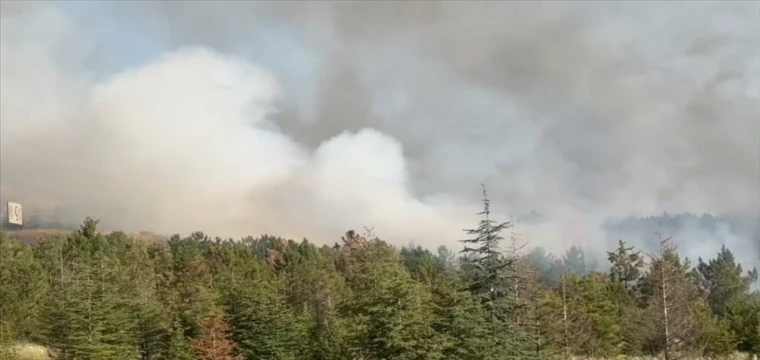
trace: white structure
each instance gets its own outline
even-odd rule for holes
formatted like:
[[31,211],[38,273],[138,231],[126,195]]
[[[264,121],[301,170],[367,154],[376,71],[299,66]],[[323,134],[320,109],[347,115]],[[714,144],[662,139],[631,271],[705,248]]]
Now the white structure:
[[22,226],[23,224],[23,217],[22,208],[21,204],[12,202],[7,202],[7,207],[8,223],[10,224]]

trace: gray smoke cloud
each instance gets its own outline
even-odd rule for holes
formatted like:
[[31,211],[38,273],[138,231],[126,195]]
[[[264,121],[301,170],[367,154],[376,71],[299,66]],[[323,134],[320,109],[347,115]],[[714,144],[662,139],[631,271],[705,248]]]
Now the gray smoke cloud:
[[[69,207],[71,216],[94,215],[117,227],[169,232],[201,230],[232,237],[262,231],[329,242],[345,229],[367,225],[396,244],[452,245],[476,219],[479,181],[487,183],[500,217],[540,214],[540,221],[525,221],[519,230],[535,244],[555,248],[580,243],[601,254],[617,241],[601,225],[610,218],[671,212],[726,213],[756,222],[760,212],[760,4],[752,2],[121,2],[109,5],[108,15],[147,31],[168,50],[148,63],[103,78],[96,74],[104,56],[82,18],[75,21],[53,5],[2,4],[2,185]],[[691,242],[710,257],[726,239],[690,226],[681,245]],[[740,261],[760,265],[760,246],[754,236],[730,240]],[[285,68],[297,62],[304,73],[294,77]]]

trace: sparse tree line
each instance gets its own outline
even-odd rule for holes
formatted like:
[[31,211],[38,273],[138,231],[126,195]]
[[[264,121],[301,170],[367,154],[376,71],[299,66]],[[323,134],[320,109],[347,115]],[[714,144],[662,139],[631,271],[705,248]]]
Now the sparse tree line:
[[760,353],[760,293],[749,291],[758,271],[744,271],[726,247],[713,259],[692,263],[680,257],[672,239],[662,239],[660,252],[645,255],[623,241],[609,255],[607,265],[590,263],[580,248],[572,248],[558,260],[541,249],[526,250],[511,234],[512,224],[491,220],[488,200],[485,196],[481,222],[466,234],[463,252],[440,247],[436,254],[420,247],[395,248],[372,235],[349,232],[332,247],[268,236],[237,241],[210,238],[199,231],[185,238],[176,235],[164,243],[147,243],[117,232],[104,235],[96,231],[97,221],[87,218],[79,229],[66,236],[47,238],[34,245],[24,245],[3,233],[0,256],[0,359],[13,359],[11,343],[31,342],[47,346],[56,359],[98,360],[119,359],[473,359],[568,359],[572,357],[612,358],[621,355],[652,355],[670,359],[710,356],[716,358],[735,352]]

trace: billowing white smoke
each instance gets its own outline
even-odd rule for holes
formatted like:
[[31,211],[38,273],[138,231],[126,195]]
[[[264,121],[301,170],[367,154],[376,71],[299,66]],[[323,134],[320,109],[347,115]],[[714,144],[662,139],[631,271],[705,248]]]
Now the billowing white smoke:
[[[401,145],[391,137],[370,129],[354,133],[344,133],[324,143],[312,154],[277,130],[267,119],[281,91],[278,81],[270,71],[241,59],[198,46],[171,52],[143,67],[118,74],[81,92],[92,96],[65,125],[65,134],[60,127],[43,127],[33,133],[3,141],[3,150],[24,149],[35,157],[51,158],[62,149],[45,142],[60,135],[68,141],[67,148],[80,148],[72,158],[58,159],[74,165],[66,177],[71,181],[55,191],[59,194],[86,184],[87,193],[78,192],[77,196],[88,213],[100,207],[102,213],[89,213],[107,222],[133,229],[186,233],[195,230],[226,236],[241,236],[265,232],[295,237],[314,236],[329,242],[347,229],[367,224],[385,236],[401,240],[456,237],[462,227],[456,219],[467,220],[473,216],[453,217],[455,211],[418,200],[407,190],[407,177]],[[26,157],[23,166],[31,160],[36,167],[50,165],[46,160]],[[23,87],[4,78],[4,85],[13,90]],[[11,125],[21,118],[9,116],[2,121]],[[65,136],[77,133],[90,135],[73,139]],[[16,162],[11,158],[7,171],[13,172]]]
[[316,151],[307,150],[277,130],[267,119],[283,91],[273,72],[245,60],[202,47],[186,47],[172,51],[137,69],[129,69],[96,83],[76,64],[59,63],[59,55],[68,49],[58,48],[55,42],[66,41],[82,44],[71,24],[51,7],[24,9],[62,32],[47,33],[48,43],[33,42],[41,34],[16,31],[30,28],[4,22],[2,45],[2,170],[4,188],[23,190],[30,199],[41,198],[74,209],[69,216],[95,216],[113,227],[169,233],[201,230],[213,235],[240,236],[265,232],[297,238],[307,236],[324,242],[334,240],[347,229],[373,225],[376,232],[399,241],[434,239],[443,243],[458,237],[463,226],[475,213],[467,207],[447,207],[448,201],[416,199],[409,191],[403,151],[398,140],[371,129],[344,133],[323,143]]
[[[654,50],[653,59],[628,53],[640,39],[601,41],[588,35],[609,32],[584,30],[588,21],[603,30],[607,16],[582,16],[557,6],[557,22],[528,21],[545,10],[520,6],[503,9],[513,22],[486,8],[419,4],[408,7],[403,29],[389,24],[399,5],[375,3],[380,12],[313,3],[324,11],[304,11],[257,2],[255,6],[278,11],[238,11],[231,7],[187,2],[180,13],[172,3],[141,3],[164,21],[172,21],[176,39],[170,51],[140,66],[102,77],[100,53],[88,34],[51,3],[3,2],[0,8],[0,165],[3,191],[27,203],[39,198],[66,208],[64,220],[77,221],[86,216],[101,218],[106,227],[171,233],[201,230],[220,237],[267,233],[331,243],[346,230],[370,226],[379,236],[401,245],[411,240],[429,247],[454,244],[476,221],[478,183],[485,179],[493,193],[497,220],[538,208],[548,221],[519,228],[536,245],[544,245],[557,254],[568,244],[584,245],[601,254],[614,245],[597,226],[609,217],[672,211],[741,211],[757,215],[757,174],[756,93],[730,104],[702,85],[712,74],[690,78],[691,74],[651,68],[666,56]],[[295,12],[311,17],[288,25],[309,51],[323,50],[315,93],[307,99],[321,113],[309,127],[297,116],[272,120],[282,100],[290,95],[273,72],[237,54],[252,22],[247,16],[276,16],[285,25]],[[736,240],[752,260],[753,244]],[[672,49],[668,41],[652,41],[650,47]],[[718,250],[719,241],[711,241],[704,257]],[[744,75],[747,89],[757,86],[751,75]],[[401,30],[417,28],[414,37]]]

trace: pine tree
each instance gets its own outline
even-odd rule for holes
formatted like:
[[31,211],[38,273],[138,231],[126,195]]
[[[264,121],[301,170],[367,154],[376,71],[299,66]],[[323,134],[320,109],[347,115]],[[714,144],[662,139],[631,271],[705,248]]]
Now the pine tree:
[[184,334],[185,331],[182,325],[178,322],[173,325],[167,348],[164,353],[162,353],[159,359],[164,360],[196,360],[197,358],[192,350],[189,342]]
[[[732,351],[760,352],[760,293],[747,289],[756,272],[745,272],[725,247],[715,258],[693,269],[688,260],[680,258],[671,240],[666,238],[643,275],[642,256],[620,240],[616,250],[608,253],[609,274],[587,270],[584,254],[576,249],[562,261],[540,250],[519,256],[514,243],[502,253],[500,230],[511,230],[511,224],[492,221],[486,195],[483,219],[476,230],[470,230],[459,268],[445,248],[437,256],[421,247],[397,249],[369,234],[363,237],[349,230],[340,245],[330,247],[272,237],[236,242],[195,233],[185,239],[176,236],[167,243],[145,244],[122,233],[100,234],[92,218],[67,236],[46,239],[30,247],[4,238],[0,246],[0,308],[4,312],[0,322],[0,359],[8,358],[14,342],[28,340],[46,346],[55,359],[193,360],[202,358],[301,359],[321,360],[351,358],[378,359],[533,359],[662,355],[669,359],[704,356],[719,357]],[[577,274],[558,274],[567,269]]]
[[341,325],[341,320],[338,315],[338,304],[346,297],[347,289],[345,282],[338,272],[332,259],[314,245],[305,241],[293,246],[285,255],[287,266],[284,270],[287,281],[290,285],[285,291],[290,303],[299,314],[299,318],[303,320],[303,325],[308,335],[307,341],[301,341],[303,351],[298,358],[321,359],[330,359],[340,357],[344,349],[344,339],[346,335]]
[[690,346],[696,345],[699,328],[693,313],[700,300],[698,289],[689,274],[689,259],[682,261],[677,252],[677,248],[669,237],[660,241],[661,247],[659,253],[654,255],[649,271],[643,280],[643,290],[653,326],[649,346],[650,352],[662,351],[666,360],[674,359],[688,351]]
[[201,319],[211,314],[218,295],[213,286],[213,274],[208,263],[204,258],[204,251],[210,246],[211,242],[203,233],[196,232],[187,238],[180,238],[176,236],[169,240],[168,245],[170,252],[168,267],[166,277],[171,282],[167,284],[171,291],[164,295],[172,316],[179,321],[183,328],[187,337],[194,337],[200,329],[199,324]]
[[222,313],[218,313],[202,321],[200,325],[201,329],[201,335],[191,340],[192,347],[199,355],[202,360],[241,360],[244,358],[240,355],[233,355],[233,349],[234,345],[228,338],[229,327],[226,322]]
[[645,336],[641,330],[645,327],[642,322],[641,310],[638,305],[639,299],[636,290],[643,273],[645,263],[643,255],[640,251],[634,251],[635,247],[626,245],[625,241],[619,239],[617,251],[608,252],[608,261],[612,264],[608,275],[613,282],[609,290],[617,303],[618,312],[617,317],[621,333],[626,335],[619,338],[619,342],[615,345],[623,354],[639,354]]
[[620,354],[619,343],[627,334],[622,333],[622,325],[619,318],[621,304],[616,301],[613,285],[608,277],[601,273],[594,272],[585,277],[579,282],[580,309],[582,316],[588,325],[589,336],[588,341],[581,350],[584,354],[594,357],[612,357]]
[[731,331],[729,320],[722,318],[714,317],[708,303],[703,301],[696,309],[694,316],[695,316],[700,330],[698,336],[696,343],[701,346],[702,355],[710,357],[724,357],[730,354],[736,350],[738,341],[736,334]]
[[159,285],[158,266],[155,259],[151,258],[151,246],[140,240],[131,238],[123,233],[116,232],[108,235],[107,239],[114,247],[118,248],[120,272],[126,278],[120,291],[125,296],[126,304],[131,310],[131,320],[134,324],[134,336],[137,341],[141,360],[159,359],[166,356],[168,349],[172,330],[170,314],[162,305],[158,292]]
[[43,268],[35,256],[32,248],[8,237],[6,233],[0,233],[0,285],[0,343],[16,340],[30,340],[38,325],[40,305],[48,291],[43,272]]
[[409,244],[411,245],[402,247],[400,255],[406,268],[412,275],[415,280],[420,281],[424,278],[424,272],[430,270],[439,271],[445,267],[445,262],[446,261],[435,255],[429,250],[417,245]]
[[584,355],[584,349],[592,338],[592,325],[589,320],[583,316],[583,300],[581,289],[582,278],[578,275],[564,275],[561,280],[557,292],[558,293],[561,317],[561,332],[560,336],[556,336],[556,341],[561,344],[563,357],[564,359],[568,359],[575,355]]
[[403,266],[396,251],[383,242],[374,241],[358,253],[354,252],[355,259],[362,259],[353,263],[349,270],[352,275],[350,285],[354,296],[342,306],[342,311],[348,319],[351,353],[355,356],[383,359],[443,359],[443,339],[434,330],[434,309],[431,294],[422,286],[415,282]]
[[546,329],[561,321],[551,309],[552,303],[552,296],[551,289],[542,285],[540,270],[535,267],[532,262],[532,258],[529,253],[518,258],[518,265],[520,284],[520,296],[519,298],[522,303],[521,310],[521,325],[528,333],[530,347],[532,354],[532,358],[540,359],[549,357],[552,351],[550,339],[550,331]]
[[608,259],[612,266],[610,270],[610,276],[613,280],[622,284],[627,289],[631,290],[642,274],[642,269],[644,265],[644,260],[640,251],[634,251],[634,246],[626,247],[626,241],[619,240],[617,249],[613,252],[608,252]]
[[296,359],[299,352],[299,341],[304,338],[303,330],[298,326],[297,317],[288,305],[282,290],[282,284],[275,279],[241,279],[234,288],[225,291],[222,297],[231,328],[231,337],[237,345],[239,353],[246,358],[257,359]]
[[697,267],[698,272],[708,293],[708,300],[714,313],[719,316],[724,315],[730,302],[739,297],[748,295],[751,283],[757,280],[757,270],[755,269],[744,274],[741,264],[736,263],[734,255],[723,245],[716,258],[709,260],[706,264],[700,257]]
[[144,360],[159,359],[168,352],[169,345],[170,341],[171,331],[165,311],[161,307],[154,303],[141,303],[134,307],[133,314],[136,319],[136,326],[135,330],[141,359]]
[[465,244],[463,251],[462,268],[468,281],[468,288],[476,298],[480,300],[489,316],[489,321],[492,327],[491,336],[495,344],[511,350],[510,356],[517,358],[528,357],[532,355],[527,335],[513,321],[512,317],[518,310],[518,305],[515,300],[514,291],[514,283],[517,277],[512,266],[514,260],[503,256],[500,250],[500,244],[504,239],[501,233],[514,225],[510,222],[497,222],[491,218],[490,203],[485,186],[482,184],[483,210],[479,213],[482,217],[477,228],[463,230],[473,238],[459,240]]
[[535,247],[526,254],[526,258],[529,264],[538,272],[541,283],[546,286],[550,287],[558,285],[560,280],[563,275],[563,270],[560,261],[556,259],[542,247]]
[[567,275],[576,275],[583,276],[594,270],[596,267],[596,263],[592,260],[587,259],[584,250],[577,246],[572,246],[566,252],[562,259],[562,263],[563,273]]
[[77,232],[67,238],[62,251],[60,282],[56,288],[61,299],[52,304],[50,315],[51,319],[67,323],[64,329],[54,327],[50,329],[48,338],[61,353],[63,358],[84,359],[123,359],[134,357],[137,352],[138,341],[134,331],[136,323],[130,311],[131,305],[124,291],[127,286],[126,276],[119,265],[118,259],[121,255],[117,244],[110,242],[96,231],[97,221],[88,218]]
[[463,280],[457,277],[435,282],[430,289],[433,297],[433,328],[437,333],[442,335],[442,354],[445,359],[478,360],[489,359],[500,359],[505,355],[501,348],[492,346],[490,339],[491,328],[486,321],[488,317],[478,300],[467,291],[463,289]]
[[728,323],[731,330],[737,337],[737,348],[739,351],[750,352],[760,350],[755,348],[760,347],[760,294],[755,294],[736,298],[728,305],[725,318]]
[[510,222],[499,223],[490,218],[490,202],[483,184],[483,200],[484,210],[477,214],[483,216],[477,228],[464,230],[467,234],[475,237],[469,239],[461,240],[465,245],[463,250],[464,260],[463,268],[470,279],[469,286],[470,291],[481,300],[494,318],[502,314],[497,305],[497,300],[504,298],[508,287],[507,271],[511,263],[501,253],[499,248],[500,242],[504,239],[501,232],[512,227]]

